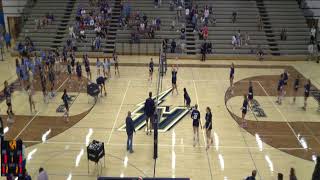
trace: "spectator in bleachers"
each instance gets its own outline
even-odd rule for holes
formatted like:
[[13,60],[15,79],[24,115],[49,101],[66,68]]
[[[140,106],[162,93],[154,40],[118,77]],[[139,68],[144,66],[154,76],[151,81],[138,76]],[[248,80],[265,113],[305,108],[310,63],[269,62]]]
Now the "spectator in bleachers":
[[207,25],[209,20],[209,16],[210,12],[209,14],[209,9],[207,5],[206,5],[204,9],[204,21],[205,25]]
[[314,45],[315,44],[311,43],[308,45],[308,54],[309,52],[307,59],[307,60],[311,60],[309,59],[313,60],[315,52]]
[[259,44],[257,47],[257,55],[259,60],[262,61],[263,59],[264,54],[263,50]]
[[176,45],[176,41],[175,43],[174,39],[172,39],[171,46],[171,53],[175,53]]
[[52,13],[50,12],[46,14],[46,18],[48,22],[48,24],[52,24],[53,20],[54,22],[54,17]]
[[154,39],[155,38],[155,34],[154,27],[152,26],[150,26],[148,34],[149,38]]
[[257,20],[258,18],[257,23],[258,29],[260,32],[263,28],[263,24],[262,19],[260,15],[258,15],[258,16]]
[[280,37],[281,40],[286,40],[287,38],[287,32],[286,28],[282,28],[281,30]]
[[310,30],[310,43],[314,43],[316,40],[316,29],[314,25],[313,25]]
[[69,36],[73,39],[77,38],[76,37],[76,36],[74,32],[74,27],[73,26],[69,26]]
[[240,29],[239,29],[236,34],[237,47],[238,45],[240,47],[242,43],[241,41],[242,37],[242,35]]
[[245,32],[245,36],[244,39],[246,47],[248,44],[249,46],[250,41],[250,37],[248,33],[249,32]]
[[160,18],[158,16],[156,19],[156,29],[159,30],[160,30],[161,22]]
[[205,25],[202,29],[203,35],[203,39],[206,40],[208,39],[208,26]]
[[206,59],[207,47],[207,43],[205,42],[201,45],[201,49],[200,49],[202,57],[201,55],[201,61],[205,61]]
[[96,37],[95,40],[95,46],[96,50],[100,51],[101,45],[101,41],[100,37]]
[[173,19],[171,23],[171,30],[173,30],[174,32],[176,24],[175,21],[177,20]]
[[41,28],[40,23],[40,19],[38,18],[36,18],[34,19],[35,23],[35,30],[37,30]]
[[194,33],[197,29],[198,31],[197,24],[197,19],[196,15],[193,15],[191,18],[191,22],[193,30]]
[[169,5],[169,9],[170,11],[174,11],[174,2],[171,0],[170,0]]
[[86,41],[85,38],[86,40],[85,30],[83,29],[81,29],[79,35],[79,39],[82,41],[86,42]]
[[234,11],[232,13],[232,23],[235,23],[237,20],[237,13],[238,12]]
[[180,30],[180,39],[183,39],[183,41],[186,37],[186,30],[184,26],[184,24]]

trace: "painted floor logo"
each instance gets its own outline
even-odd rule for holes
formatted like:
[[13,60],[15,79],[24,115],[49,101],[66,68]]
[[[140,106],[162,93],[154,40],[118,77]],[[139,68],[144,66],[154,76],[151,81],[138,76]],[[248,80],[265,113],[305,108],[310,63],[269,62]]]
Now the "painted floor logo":
[[[187,107],[183,106],[179,106],[175,107],[170,110],[170,106],[161,106],[161,105],[165,100],[165,99],[172,91],[171,87],[170,89],[166,90],[159,94],[158,99],[157,106],[158,104],[157,110],[161,112],[161,116],[160,121],[158,127],[158,132],[165,132],[172,128],[175,124],[179,122],[184,116],[188,114],[189,110]],[[145,126],[146,122],[146,116],[144,113],[144,103],[146,102],[142,102],[138,104],[137,103],[137,107],[132,113],[132,118],[134,123],[134,127],[136,131],[141,129]],[[126,131],[126,125],[124,124],[117,130],[122,131]],[[153,99],[155,102],[158,96],[154,96]]]

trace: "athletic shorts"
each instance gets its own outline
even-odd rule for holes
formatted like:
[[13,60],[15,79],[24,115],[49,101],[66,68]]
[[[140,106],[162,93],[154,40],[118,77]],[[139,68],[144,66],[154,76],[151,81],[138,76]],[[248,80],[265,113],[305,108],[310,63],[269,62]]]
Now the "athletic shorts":
[[197,120],[193,120],[193,126],[195,127],[199,127],[199,121]]

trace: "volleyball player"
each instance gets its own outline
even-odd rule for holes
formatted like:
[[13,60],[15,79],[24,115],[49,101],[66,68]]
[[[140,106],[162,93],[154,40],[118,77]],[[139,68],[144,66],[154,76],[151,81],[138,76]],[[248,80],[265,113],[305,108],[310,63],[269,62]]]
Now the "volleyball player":
[[248,97],[248,100],[251,106],[252,106],[253,102],[253,90],[252,81],[249,81]]
[[100,58],[97,58],[96,63],[97,72],[97,76],[100,76],[100,72],[101,74],[100,69],[101,64],[102,65],[99,59]]
[[85,55],[83,57],[84,60],[83,61],[85,68],[85,69],[87,76],[90,80],[91,82],[92,78],[92,77],[90,69],[90,63],[88,59],[88,57],[89,56]]
[[296,100],[296,96],[299,88],[300,80],[300,75],[298,74],[294,82],[294,86],[293,89],[294,87],[293,96],[293,102],[294,104]]
[[242,96],[244,97],[243,104],[241,108],[242,112],[242,127],[245,128],[247,127],[247,123],[245,119],[246,113],[247,113],[248,103],[247,95]]
[[278,81],[278,85],[277,89],[278,93],[278,97],[276,103],[278,103],[280,105],[282,104],[282,100],[284,88],[284,83],[283,74],[280,75],[280,80]]
[[191,99],[186,89],[186,88],[183,89],[184,93],[184,103],[187,108],[190,108],[191,100]]
[[213,143],[213,139],[211,135],[212,125],[212,115],[210,107],[207,107],[206,110],[206,114],[205,119],[206,121],[204,127],[206,130],[206,135],[207,145],[206,149],[208,150],[209,148]]
[[46,86],[46,78],[44,74],[44,69],[40,67],[39,66],[39,71],[41,84],[42,90],[44,101],[46,103],[48,103],[47,95]]
[[[145,115],[147,116],[146,121],[146,132],[147,130],[146,134],[148,135],[150,134],[151,136],[151,125],[153,121],[154,117],[155,109],[155,103],[153,99],[152,98],[152,92],[149,92],[149,97],[150,98],[146,99],[144,109]],[[150,124],[149,122],[150,119]]]
[[283,86],[284,84],[283,89],[283,96],[287,95],[286,94],[286,87],[288,83],[289,75],[286,69],[285,68],[283,75]]
[[103,63],[103,76],[106,77],[108,76],[108,61],[107,63],[106,58],[104,58]]
[[117,54],[114,54],[113,56],[115,71],[115,76],[117,73],[120,78],[119,68],[119,65],[118,58]]
[[149,80],[152,81],[153,74],[154,70],[154,63],[152,57],[149,63]]
[[78,62],[77,61],[76,68],[76,72],[78,79],[79,83],[78,87],[79,85],[79,93],[83,85],[82,78],[82,68],[80,63]]
[[105,82],[107,78],[102,76],[99,76],[96,80],[96,82],[99,86],[101,91],[101,97],[104,89],[104,95],[106,96],[107,95],[105,86]]
[[65,112],[65,116],[64,114],[65,118],[65,121],[68,122],[69,120],[69,104],[68,103],[69,97],[67,93],[67,91],[68,90],[64,89],[64,92],[61,98],[62,98],[66,111]]
[[11,91],[10,86],[9,86],[7,81],[5,81],[4,84],[4,94],[6,101],[7,108],[7,112],[8,116],[14,115],[12,108],[11,95]]
[[108,76],[106,77],[111,78],[111,63],[109,58],[107,58],[107,74]]
[[172,68],[172,93],[173,95],[175,89],[176,91],[177,95],[178,94],[177,85],[177,75],[178,71],[177,73],[177,67],[173,65]]
[[50,82],[50,93],[49,98],[53,98],[54,96],[54,92],[53,92],[55,84],[55,75],[54,70],[52,65],[50,65],[49,68],[48,78]]
[[29,103],[30,109],[31,114],[33,111],[32,111],[33,109],[35,113],[36,112],[35,103],[34,98],[33,100],[34,91],[32,86],[28,85],[26,91],[27,89]]
[[200,113],[198,110],[198,106],[196,103],[195,106],[191,113],[191,117],[193,121],[193,131],[194,135],[193,140],[193,146],[196,146],[196,144],[199,144],[199,123],[201,128]]
[[230,86],[232,89],[233,85],[234,75],[235,72],[234,65],[232,62],[230,69],[230,77],[229,75]]
[[75,71],[75,67],[74,69],[75,65],[75,58],[73,54],[71,52],[70,57],[71,61],[72,73]]
[[304,111],[305,109],[306,111],[307,104],[307,100],[309,96],[311,86],[311,82],[310,79],[308,79],[306,84],[304,86],[304,106],[302,107]]
[[20,66],[19,60],[17,58],[16,60],[16,74],[18,79],[20,83],[21,89],[24,89],[23,82],[23,77],[22,70]]

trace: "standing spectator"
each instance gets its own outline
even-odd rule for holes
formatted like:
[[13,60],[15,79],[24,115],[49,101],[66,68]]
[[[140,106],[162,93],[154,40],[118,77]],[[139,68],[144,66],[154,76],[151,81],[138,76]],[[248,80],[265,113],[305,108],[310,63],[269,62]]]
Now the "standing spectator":
[[101,44],[101,40],[100,37],[96,37],[95,42],[95,46],[96,50],[100,51]]
[[317,158],[315,167],[313,172],[312,179],[313,180],[319,180],[320,178],[320,156],[317,157]]
[[171,46],[171,53],[175,53],[176,43],[174,40],[175,39],[172,39]]
[[234,36],[233,34],[232,39],[233,50],[235,50],[237,45],[237,40],[235,34]]
[[313,60],[314,54],[314,46],[311,42],[308,46],[308,54],[309,52],[307,59],[307,60],[311,60],[309,59]]
[[157,17],[155,21],[156,23],[156,30],[160,30],[161,21],[159,17]]
[[39,169],[39,174],[37,180],[48,180],[48,176],[46,171],[41,167]]
[[133,145],[133,131],[135,134],[135,130],[133,121],[131,117],[131,113],[129,110],[126,118],[126,124],[127,140],[127,152],[128,150],[131,154],[132,153],[134,152],[132,147]]
[[250,37],[248,33],[246,31],[245,33],[245,44],[246,46],[249,45],[250,41]]
[[286,40],[287,38],[287,32],[286,28],[282,28],[281,30],[280,37],[281,40]]
[[234,11],[232,13],[232,23],[235,23],[237,20],[237,13],[238,12]]
[[297,180],[297,178],[295,174],[295,170],[296,169],[292,168],[290,170],[289,180]]
[[183,25],[180,31],[180,39],[185,39],[186,35],[186,33],[185,35],[186,30],[184,26],[185,25]]
[[10,49],[11,47],[11,37],[9,33],[7,32],[6,32],[4,37],[6,45],[7,51],[9,47]]
[[247,177],[245,180],[256,180],[256,177],[255,179],[257,171],[255,170],[253,170],[252,173],[252,175]]
[[310,30],[310,42],[313,43],[314,43],[315,40],[316,42],[316,29],[314,25],[313,25],[311,29]]

